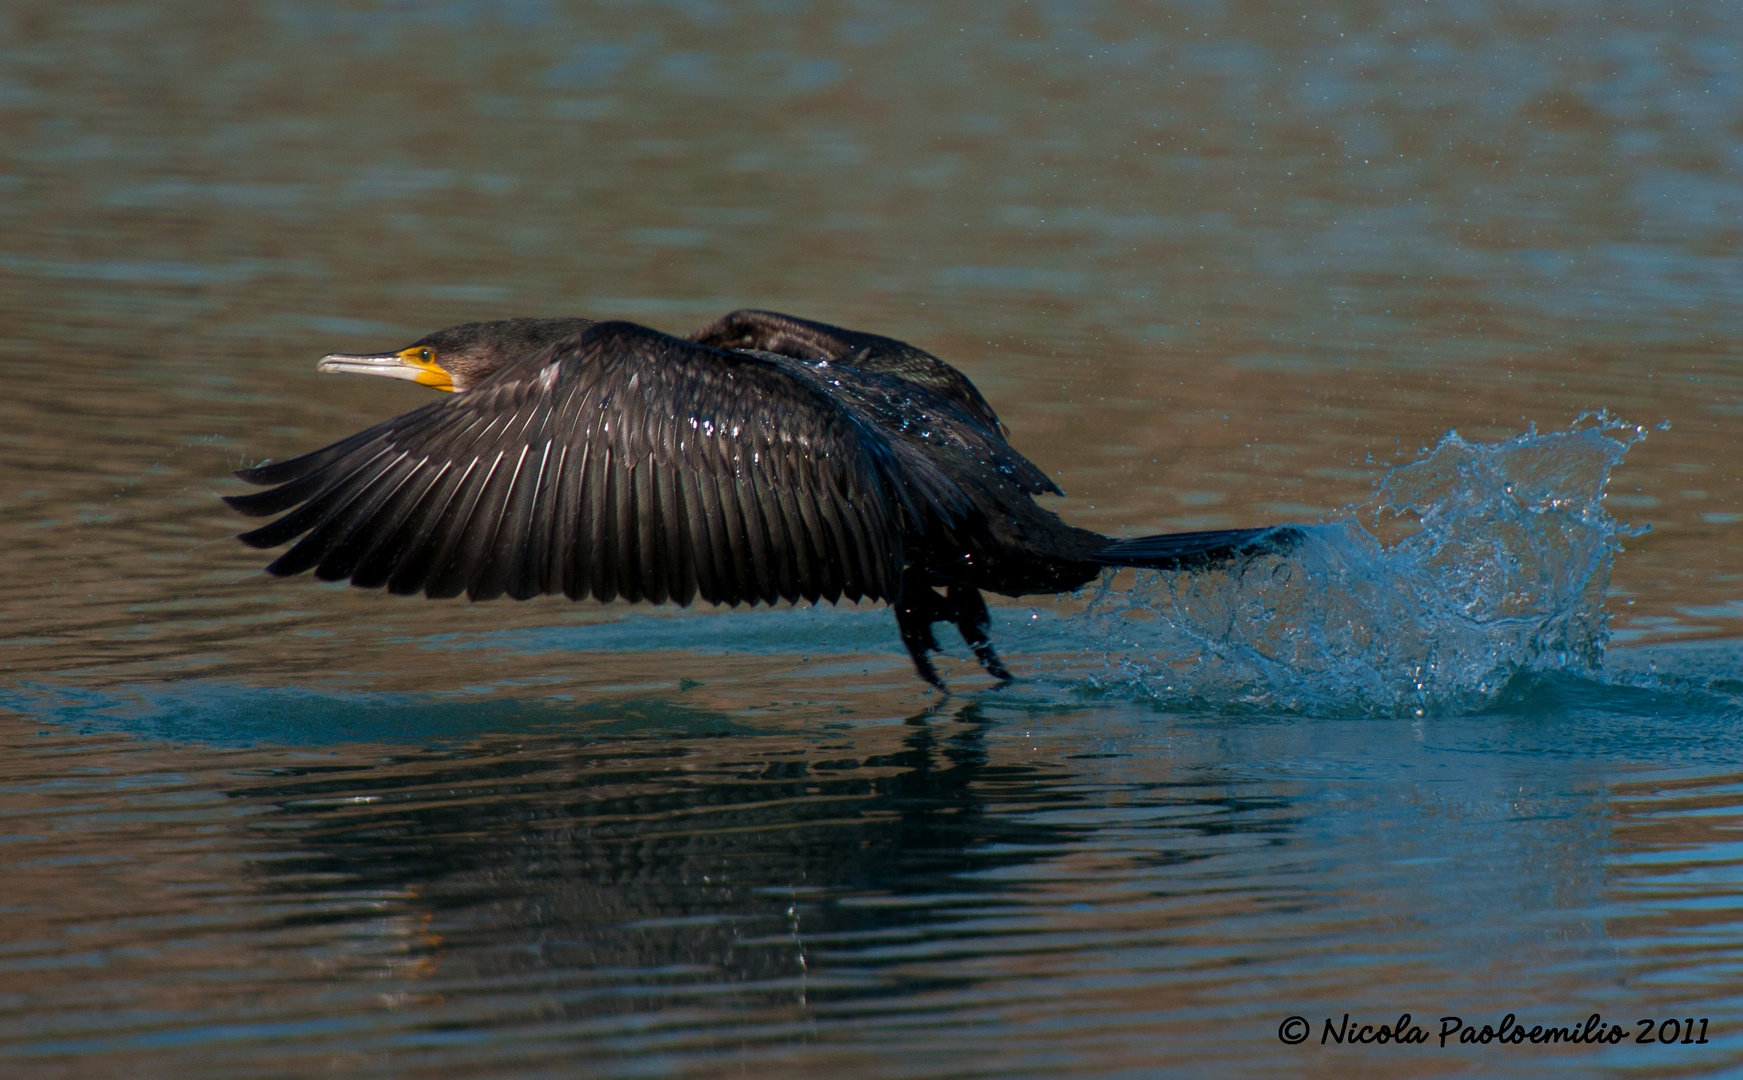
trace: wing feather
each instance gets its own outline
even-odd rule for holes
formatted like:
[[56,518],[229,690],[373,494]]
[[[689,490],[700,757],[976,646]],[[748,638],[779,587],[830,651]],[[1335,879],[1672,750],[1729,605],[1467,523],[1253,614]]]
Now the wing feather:
[[593,595],[602,602],[610,602],[619,596],[619,566],[616,519],[616,493],[614,489],[618,484],[619,470],[613,467],[611,445],[606,442],[590,476],[590,484],[597,496],[593,507],[594,561],[592,568]]
[[315,544],[324,551],[314,573],[319,579],[333,581],[352,577],[358,566],[371,549],[379,531],[390,531],[402,515],[408,499],[423,488],[424,460],[403,459],[383,472],[366,499],[362,497],[352,503],[334,525],[335,539],[324,541],[317,539],[317,531],[309,534],[298,544]]
[[440,525],[440,542],[425,584],[426,595],[435,598],[456,597],[466,590],[472,568],[467,549],[483,543],[478,534],[486,527],[494,531],[494,522],[482,523],[480,529],[472,529],[471,524],[491,485],[501,473],[504,451],[498,448],[493,455],[480,461],[480,467],[469,474]]
[[238,536],[247,545],[259,548],[273,547],[288,542],[320,524],[334,509],[343,505],[376,476],[378,470],[372,467],[383,458],[395,453],[391,444],[383,443],[364,459],[347,471],[333,478],[309,500],[295,510],[269,524]]
[[807,459],[805,466],[809,473],[810,488],[817,494],[814,498],[807,501],[816,508],[825,536],[825,559],[832,568],[840,593],[856,602],[864,593],[861,574],[856,571],[851,535],[845,522],[835,492],[828,490],[828,481],[816,467],[816,461]]
[[800,463],[785,454],[777,458],[779,472],[775,489],[781,501],[781,514],[791,539],[797,589],[800,596],[815,605],[827,590],[822,573],[822,561],[819,556],[814,510],[810,503]]
[[660,474],[661,513],[673,528],[673,539],[668,549],[668,572],[671,576],[670,599],[681,605],[689,605],[698,593],[698,549],[693,538],[693,519],[689,511],[682,471],[666,466]]
[[667,578],[664,571],[665,553],[665,525],[655,488],[655,472],[658,467],[651,457],[641,459],[632,471],[635,512],[634,516],[636,559],[644,599],[652,603],[664,603],[668,598]]
[[942,471],[911,462],[918,454],[793,367],[795,359],[714,349],[625,323],[601,323],[548,349],[520,358],[472,388],[295,459],[243,471],[242,478],[274,487],[229,500],[243,514],[281,516],[242,537],[257,547],[297,542],[271,566],[278,574],[313,569],[322,577],[438,597],[467,593],[475,599],[562,592],[574,598],[745,603],[893,596],[906,530],[958,518],[970,504]]
[[[319,471],[342,458],[379,435],[382,424],[365,430],[324,448],[281,462],[266,464],[238,471],[235,475],[251,484],[262,485],[281,485]],[[416,413],[399,418],[403,421]]]
[[723,572],[722,600],[732,605],[753,601],[755,596],[754,578],[744,517],[735,480],[730,474],[717,473],[710,478],[716,495],[720,539],[716,541],[716,559]]
[[396,497],[396,503],[392,511],[366,529],[355,530],[355,536],[369,544],[350,577],[360,586],[373,588],[387,585],[395,566],[405,560],[423,521],[427,518],[429,506],[454,468],[452,462],[432,463],[426,461]]
[[[626,459],[623,466],[612,475],[613,562],[617,571],[617,588],[620,596],[628,602],[639,602],[644,596],[641,586],[635,504],[634,479],[635,463]],[[624,458],[629,459],[629,453],[625,449]]]
[[374,511],[398,485],[410,471],[402,452],[388,460],[376,462],[369,472],[356,477],[365,482],[347,486],[345,498],[336,498],[306,536],[272,564],[268,569],[279,576],[299,573],[315,567],[335,541],[343,537],[354,516],[366,515]]
[[785,478],[780,475],[779,454],[771,454],[766,468],[754,470],[759,502],[771,543],[778,592],[781,598],[789,602],[796,602],[802,594],[798,564],[802,556],[802,541],[784,504]]
[[521,479],[509,501],[509,515],[496,543],[497,557],[502,561],[505,592],[515,599],[527,599],[547,591],[543,582],[544,548],[550,537],[550,522],[541,520],[541,507],[547,507],[551,497],[549,477],[554,456],[553,442],[547,438],[542,446],[534,449],[531,468]]
[[775,569],[772,563],[770,538],[764,520],[754,476],[741,460],[734,485],[735,493],[742,515],[744,534],[749,555],[749,598],[753,603],[760,599],[772,605],[778,597],[775,581]]
[[472,522],[465,531],[464,541],[457,547],[455,559],[457,571],[465,578],[467,596],[474,601],[495,599],[505,592],[504,567],[496,542],[498,536],[512,528],[510,499],[527,466],[530,448],[523,445],[505,450],[498,466],[488,481],[474,509]]
[[[476,458],[459,463],[451,462],[420,504],[415,516],[407,524],[408,535],[402,553],[395,554],[383,545],[383,557],[392,560],[386,567],[388,590],[394,594],[409,595],[424,589],[431,569],[444,544],[443,525],[454,517],[457,498],[467,490],[467,483],[480,464]],[[383,567],[371,565],[371,579],[382,571]]]
[[728,579],[720,552],[724,540],[723,523],[720,511],[718,492],[710,475],[693,471],[684,471],[684,488],[692,538],[699,593],[708,602],[717,604],[725,601],[729,591]]
[[589,538],[582,515],[584,508],[583,488],[587,472],[587,459],[591,449],[584,441],[576,444],[573,453],[567,453],[560,469],[560,486],[554,517],[557,530],[549,555],[557,567],[556,578],[560,585],[553,584],[553,591],[559,590],[571,600],[583,600],[589,593],[591,583],[587,571],[589,552],[587,545]]

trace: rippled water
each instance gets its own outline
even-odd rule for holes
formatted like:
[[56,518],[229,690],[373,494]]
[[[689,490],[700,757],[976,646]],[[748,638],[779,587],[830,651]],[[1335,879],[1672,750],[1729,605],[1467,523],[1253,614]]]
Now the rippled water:
[[[1743,413],[1743,23],[1732,5],[1566,4],[562,4],[544,0],[133,5],[14,1],[0,14],[0,748],[0,1074],[28,1076],[760,1076],[1725,1075],[1743,1069],[1743,546],[1736,422]],[[682,333],[736,306],[771,307],[914,340],[963,368],[1068,497],[1062,515],[1116,535],[1294,520],[1310,527],[1296,551],[1194,576],[1123,572],[1082,596],[998,606],[993,632],[1020,681],[995,689],[965,653],[941,664],[954,695],[923,692],[882,609],[675,611],[561,603],[431,603],[264,575],[220,501],[233,468],[310,449],[423,400],[416,386],[315,375],[321,353],[384,348],[446,323],[515,313],[627,317]],[[1444,1015],[1495,1025],[1510,1011],[1529,1025],[1623,1024],[1617,1046],[1433,1045]],[[1411,1012],[1428,1046],[1322,1046],[1327,1017],[1379,1024]],[[1633,1043],[1645,1019],[1708,1018],[1706,1044]],[[1305,1045],[1279,1041],[1288,1016],[1312,1022]]]

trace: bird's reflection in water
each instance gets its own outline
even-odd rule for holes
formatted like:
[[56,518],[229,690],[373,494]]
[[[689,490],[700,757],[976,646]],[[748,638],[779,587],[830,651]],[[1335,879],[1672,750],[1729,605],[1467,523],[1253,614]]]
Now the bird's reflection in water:
[[410,758],[376,768],[286,772],[232,795],[263,806],[258,828],[287,839],[278,857],[258,863],[266,890],[298,902],[300,920],[319,910],[345,922],[355,974],[417,975],[405,992],[516,987],[575,1017],[648,1010],[701,994],[717,1006],[791,1005],[913,986],[886,970],[878,954],[891,946],[959,936],[1007,885],[984,874],[1058,854],[1084,830],[1036,820],[1036,811],[1077,805],[1065,768],[1028,761],[993,762],[978,702],[945,713],[931,709],[900,725],[831,733],[839,738],[777,735],[554,737]]

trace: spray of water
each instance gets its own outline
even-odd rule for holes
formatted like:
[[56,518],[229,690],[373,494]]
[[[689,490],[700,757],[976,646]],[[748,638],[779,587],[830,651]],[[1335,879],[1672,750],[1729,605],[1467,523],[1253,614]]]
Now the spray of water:
[[1474,443],[1449,432],[1426,457],[1387,472],[1369,501],[1328,523],[1305,527],[1306,540],[1287,554],[1260,556],[1197,574],[1143,572],[1129,589],[1104,581],[1085,610],[1050,635],[1056,663],[1050,677],[1101,693],[1136,693],[1182,704],[1312,712],[1406,714],[1464,712],[1491,704],[1520,673],[1552,671],[1588,674],[1600,668],[1607,631],[1602,603],[1612,561],[1623,538],[1640,532],[1615,522],[1600,502],[1610,473],[1645,431],[1602,414],[1588,414],[1566,431],[1523,434],[1495,444]]

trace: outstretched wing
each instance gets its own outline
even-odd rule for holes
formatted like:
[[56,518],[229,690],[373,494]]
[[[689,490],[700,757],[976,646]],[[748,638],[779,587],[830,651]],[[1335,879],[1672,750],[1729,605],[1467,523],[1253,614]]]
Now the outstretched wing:
[[1003,423],[965,375],[934,355],[899,340],[768,311],[745,309],[732,312],[692,335],[690,339],[720,348],[760,350],[806,361],[827,361],[834,370],[847,369],[855,378],[837,384],[845,394],[852,395],[870,417],[903,440],[955,446],[972,461],[992,465],[1027,494],[1063,493],[1051,479],[1007,443]]
[[890,374],[927,388],[951,400],[995,432],[1001,432],[1002,424],[982,395],[965,376],[938,357],[899,340],[769,311],[741,308],[690,336],[692,340],[723,348],[763,350],[806,360],[842,360],[855,353],[851,365],[863,370]]
[[899,587],[904,517],[955,519],[967,505],[944,475],[766,357],[712,349],[629,323],[603,323],[508,366],[472,389],[402,415],[306,456],[237,473],[272,490],[225,500],[246,515],[288,514],[239,538],[263,549],[302,538],[267,568],[282,576],[313,569],[318,577],[399,592],[481,599],[561,592],[573,598],[723,603],[895,598]]

